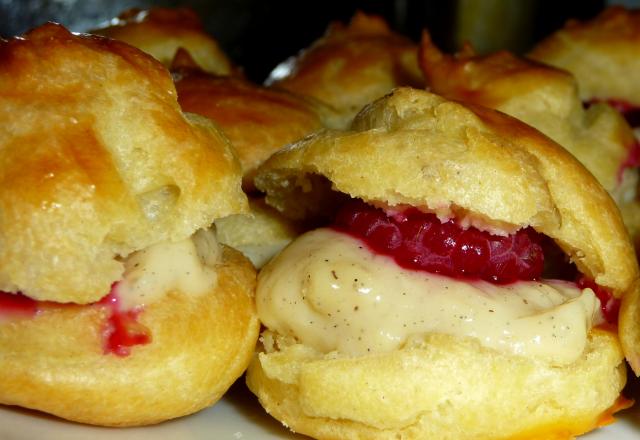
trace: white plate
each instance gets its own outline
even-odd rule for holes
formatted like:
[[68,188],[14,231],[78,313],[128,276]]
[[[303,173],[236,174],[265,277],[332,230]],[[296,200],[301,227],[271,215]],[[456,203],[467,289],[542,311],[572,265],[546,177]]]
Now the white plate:
[[[213,407],[191,416],[149,427],[120,429],[94,427],[71,423],[39,413],[15,408],[0,406],[0,439],[5,440],[60,439],[69,440],[91,439],[96,440],[156,440],[160,439],[211,440],[265,440],[278,439],[303,440],[309,437],[291,434],[263,411],[251,393],[240,382],[235,384],[227,395]],[[617,423],[610,425],[584,436],[579,440],[638,440],[640,436],[640,408],[633,408],[622,413]]]

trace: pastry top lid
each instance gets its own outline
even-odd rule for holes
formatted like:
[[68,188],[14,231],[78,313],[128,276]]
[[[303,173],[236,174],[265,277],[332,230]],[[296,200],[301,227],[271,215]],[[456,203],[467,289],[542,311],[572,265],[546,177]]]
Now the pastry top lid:
[[423,79],[417,63],[417,45],[407,38],[393,32],[382,17],[357,12],[348,25],[337,22],[331,23],[325,35],[295,57],[290,58],[275,68],[267,80],[267,84],[286,89],[298,94],[311,96],[332,106],[343,114],[346,126],[363,106],[387,93],[394,87],[403,85],[423,86]]
[[23,293],[35,299],[82,303],[96,301],[109,292],[110,285],[122,275],[121,257],[157,242],[184,239],[200,228],[207,227],[217,218],[248,209],[246,199],[240,188],[241,178],[240,167],[228,142],[207,119],[194,115],[187,116],[180,110],[169,72],[156,60],[127,44],[96,36],[72,34],[59,25],[46,24],[21,37],[0,42],[0,114],[4,122],[0,132],[0,290]]
[[477,56],[468,44],[462,52],[454,55],[444,55],[432,42],[426,31],[423,35],[419,58],[421,66],[430,90],[445,97],[496,109],[515,117],[534,127],[567,149],[591,171],[605,188],[613,193],[620,183],[621,171],[635,143],[633,132],[624,119],[615,109],[603,104],[592,105],[585,111],[578,93],[578,88],[574,77],[568,72],[516,56],[506,51],[497,52],[486,56]]
[[445,216],[465,217],[470,224],[496,232],[508,232],[529,226],[554,239],[576,264],[580,271],[621,296],[639,276],[632,246],[614,202],[598,182],[572,155],[538,131],[511,117],[490,109],[451,101],[425,91],[401,88],[365,108],[356,118],[350,130],[319,132],[276,153],[257,171],[256,186],[267,193],[267,202],[291,217],[309,217],[335,203],[336,192],[359,198],[374,205],[399,208],[413,206]]
[[116,18],[112,19],[106,27],[91,32],[123,41],[136,47],[148,53],[169,67],[178,49],[182,48],[188,51],[195,60],[204,70],[221,75],[231,74],[233,68],[231,62],[213,37],[206,33],[200,20],[194,11],[188,8],[163,8],[159,7],[145,10],[135,8],[125,11]]
[[567,70],[576,76],[579,86],[581,98],[586,101],[594,99],[612,99],[624,101],[640,107],[640,84],[637,80],[640,75],[640,10],[627,10],[620,6],[613,6],[608,8],[594,19],[582,22],[575,20],[568,21],[564,28],[551,35],[538,44],[529,54],[530,58]]

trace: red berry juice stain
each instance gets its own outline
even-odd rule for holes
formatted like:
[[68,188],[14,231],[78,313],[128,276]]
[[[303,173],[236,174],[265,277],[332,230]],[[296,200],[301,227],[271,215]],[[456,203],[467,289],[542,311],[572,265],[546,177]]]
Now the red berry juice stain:
[[133,346],[147,344],[151,342],[151,335],[149,329],[136,320],[143,309],[139,307],[129,310],[122,310],[120,303],[120,299],[117,293],[117,287],[118,283],[114,283],[112,287],[111,292],[98,303],[108,308],[110,312],[103,334],[105,345],[105,353],[111,353],[123,357],[129,355]]
[[0,291],[0,318],[5,317],[11,318],[12,317],[31,317],[36,315],[39,310],[38,305],[38,301],[32,299],[20,293],[12,293]]
[[[150,330],[136,320],[143,308],[135,308],[131,310],[121,310],[120,301],[116,291],[117,283],[112,286],[111,292],[97,303],[85,306],[89,307],[97,305],[109,308],[109,313],[103,334],[105,353],[112,353],[118,356],[129,356],[132,346],[146,344],[151,341]],[[0,291],[0,319],[5,318],[13,319],[18,318],[28,318],[35,317],[41,310],[65,307],[69,304],[56,303],[48,301],[39,301],[32,299],[21,293],[10,293]]]

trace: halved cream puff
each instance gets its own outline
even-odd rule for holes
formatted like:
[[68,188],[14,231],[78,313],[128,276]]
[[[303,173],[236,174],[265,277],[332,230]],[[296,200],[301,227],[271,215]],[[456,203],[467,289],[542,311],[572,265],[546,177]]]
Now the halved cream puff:
[[241,189],[241,170],[228,142],[206,118],[181,113],[169,72],[156,60],[129,45],[102,37],[72,34],[59,25],[46,24],[20,37],[0,41],[0,113],[5,123],[0,131],[0,290],[0,403],[44,411],[70,420],[98,425],[125,426],[154,423],[195,412],[215,402],[245,369],[254,350],[259,328],[254,302],[255,270],[238,251],[219,245],[211,225],[215,218],[247,210],[247,201]]
[[[294,431],[322,439],[399,438],[441,439],[570,438],[610,421],[612,413],[627,404],[620,396],[626,377],[624,355],[615,329],[620,298],[624,299],[620,327],[623,348],[638,372],[637,347],[628,344],[638,325],[631,319],[628,298],[637,296],[638,269],[631,244],[613,200],[591,174],[565,150],[529,126],[494,110],[449,101],[424,91],[400,89],[363,109],[347,132],[328,131],[314,135],[275,154],[258,171],[255,184],[267,193],[267,202],[290,216],[305,217],[334,213],[328,226],[302,235],[265,266],[259,275],[256,298],[258,313],[264,325],[262,347],[248,369],[247,383],[269,413]],[[546,278],[545,259],[554,247],[573,263],[554,273],[563,279]]]

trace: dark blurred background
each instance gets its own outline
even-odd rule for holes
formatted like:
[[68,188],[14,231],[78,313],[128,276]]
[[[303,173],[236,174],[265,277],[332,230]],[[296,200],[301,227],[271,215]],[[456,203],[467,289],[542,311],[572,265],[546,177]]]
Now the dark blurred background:
[[591,0],[572,1],[554,0],[429,0],[314,1],[202,0],[0,0],[0,35],[6,37],[17,35],[46,21],[58,21],[74,31],[86,31],[101,25],[124,10],[132,7],[147,8],[151,6],[190,6],[200,15],[208,31],[216,38],[235,63],[243,67],[250,78],[261,82],[275,65],[307,46],[322,34],[331,20],[348,21],[356,10],[383,15],[394,29],[418,41],[422,28],[427,27],[438,45],[448,51],[455,50],[464,40],[471,40],[480,52],[489,52],[503,47],[521,53],[535,42],[563,25],[568,18],[590,19],[612,2],[640,8],[640,1],[631,0],[621,1]]

